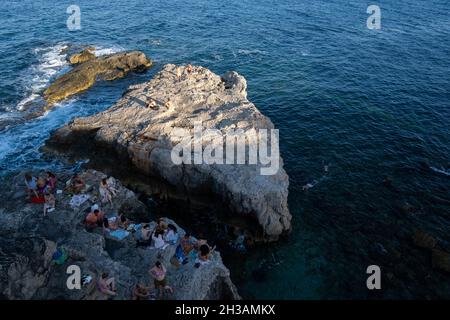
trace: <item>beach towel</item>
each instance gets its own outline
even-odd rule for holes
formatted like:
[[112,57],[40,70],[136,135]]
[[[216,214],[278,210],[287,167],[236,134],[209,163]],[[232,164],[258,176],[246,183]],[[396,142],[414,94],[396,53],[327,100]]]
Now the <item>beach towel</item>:
[[129,231],[138,231],[142,228],[142,224],[130,224],[127,229]]
[[130,233],[127,231],[121,229],[117,229],[119,230],[112,231],[108,234],[111,236],[119,240],[122,240],[127,237]]
[[68,257],[68,255],[64,248],[57,248],[57,249],[54,253],[52,257],[52,259],[55,263],[59,265],[64,264]]
[[74,209],[79,207],[85,202],[89,199],[89,195],[83,194],[79,194],[81,195],[74,195],[70,201],[70,206]]
[[31,199],[32,203],[39,204],[45,203],[45,199],[44,196],[40,196],[42,197],[32,197]]

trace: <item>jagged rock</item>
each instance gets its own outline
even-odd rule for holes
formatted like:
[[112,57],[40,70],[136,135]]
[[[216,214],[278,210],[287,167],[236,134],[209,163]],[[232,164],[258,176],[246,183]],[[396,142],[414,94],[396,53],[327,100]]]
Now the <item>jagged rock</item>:
[[[124,52],[89,59],[83,63],[77,65],[70,71],[56,79],[44,92],[44,97],[49,106],[66,98],[76,94],[89,88],[94,84],[97,79],[101,79],[109,81],[124,77],[128,73],[133,71],[140,72],[145,70],[152,66],[152,62],[142,52],[136,51]],[[90,55],[86,53],[82,56],[86,58]],[[73,60],[81,59],[81,55],[77,58]]]
[[[91,232],[86,231],[82,222],[91,205],[98,202],[98,183],[106,176],[96,171],[90,170],[81,174],[88,187],[86,192],[92,198],[79,208],[74,209],[69,206],[70,197],[66,195],[57,195],[56,210],[44,218],[41,205],[28,203],[25,199],[12,199],[9,195],[18,193],[18,189],[25,188],[22,184],[11,183],[11,179],[1,184],[0,197],[4,199],[0,213],[0,297],[8,299],[102,299],[106,298],[97,289],[95,281],[80,290],[69,290],[66,285],[68,275],[66,271],[69,265],[78,265],[83,275],[90,274],[95,280],[105,271],[116,278],[118,296],[114,299],[130,299],[133,286],[139,282],[153,287],[148,271],[158,259],[166,266],[168,283],[175,289],[172,299],[241,299],[230,277],[230,273],[223,263],[219,251],[213,253],[209,264],[195,268],[192,259],[188,264],[176,267],[169,263],[175,252],[175,246],[168,246],[159,257],[158,250],[151,248],[135,248],[135,233],[120,241],[104,234],[99,230]],[[108,214],[115,214],[117,209],[123,207],[141,210],[143,206],[133,192],[123,187],[118,180],[111,179],[119,193],[113,200],[114,207],[106,206],[103,210]],[[64,264],[58,265],[52,261],[53,254],[58,246],[66,250],[68,257]],[[166,218],[166,222],[174,224],[182,237],[184,231],[173,221]],[[66,178],[60,178],[58,188],[64,188]],[[127,211],[126,216],[131,218],[133,211]],[[156,222],[151,222],[151,226],[155,226]],[[129,206],[134,201],[137,205]]]
[[433,267],[441,270],[450,273],[450,253],[444,251],[439,249],[433,249],[432,252],[432,263]]
[[79,53],[76,53],[70,56],[69,61],[72,64],[79,64],[96,58],[95,54],[89,49],[91,48],[86,48],[88,49],[85,49]]
[[428,249],[432,249],[436,246],[437,242],[437,240],[432,236],[426,233],[422,230],[416,230],[413,236],[413,240],[415,245],[421,248]]
[[[115,151],[119,158],[130,160],[133,165],[145,174],[158,176],[187,193],[211,193],[219,196],[235,212],[256,217],[268,240],[276,240],[278,236],[291,228],[291,218],[287,202],[289,180],[280,157],[279,169],[272,175],[261,175],[262,163],[250,164],[247,158],[245,164],[175,164],[171,158],[172,148],[180,142],[177,129],[183,128],[192,134],[195,121],[201,121],[204,129],[216,129],[225,134],[231,129],[249,132],[253,129],[273,129],[274,125],[247,98],[247,86],[245,78],[235,72],[229,72],[222,78],[204,67],[178,66],[168,64],[150,82],[132,86],[116,104],[104,112],[87,118],[79,118],[55,132],[47,145],[47,149],[78,152],[88,145],[102,146]],[[249,137],[246,147],[255,146],[256,141]],[[202,140],[203,151],[213,142]],[[223,140],[211,145],[225,149],[223,145]]]

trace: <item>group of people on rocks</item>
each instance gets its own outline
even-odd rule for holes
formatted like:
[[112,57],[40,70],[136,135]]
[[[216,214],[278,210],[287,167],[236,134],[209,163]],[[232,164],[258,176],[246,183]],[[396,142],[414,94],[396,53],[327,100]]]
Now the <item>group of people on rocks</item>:
[[46,217],[49,212],[53,212],[55,210],[56,202],[55,196],[57,179],[55,175],[51,172],[47,170],[45,176],[40,176],[36,177],[30,173],[25,173],[25,180],[26,190],[31,202],[39,204],[44,204],[43,213]]
[[[181,239],[176,226],[161,218],[157,222],[156,227],[152,230],[151,225],[147,223],[140,223],[140,236],[136,243],[136,248],[145,247],[151,247],[159,250],[157,258],[161,259],[163,251],[170,246],[176,246],[175,255],[170,261],[177,266],[186,264],[190,261],[194,261],[194,267],[198,268],[202,265],[209,263],[211,254],[216,249],[210,247],[205,239],[195,239],[187,232]],[[55,210],[56,201],[55,193],[65,193],[71,195],[81,195],[87,190],[87,185],[80,175],[75,174],[66,182],[64,190],[57,190],[57,178],[55,174],[47,171],[44,177],[34,176],[30,173],[25,174],[26,190],[32,202],[44,204],[44,216]],[[123,230],[130,230],[133,226],[123,213],[109,218],[98,204],[93,204],[84,219],[84,224],[88,232],[98,228],[102,229],[103,234],[108,231]],[[154,286],[159,293],[159,298],[163,297],[165,291],[173,294],[173,289],[168,285],[166,277],[167,269],[160,261],[156,261],[155,265],[149,270],[149,274],[153,280]],[[117,196],[118,191],[108,179],[104,178],[100,182],[98,189],[101,204],[110,204],[113,208],[113,198]],[[100,292],[109,298],[117,295],[115,278],[104,272],[97,281],[97,287]],[[139,283],[133,288],[132,297],[137,300],[150,299],[151,291],[149,287]]]
[[[157,258],[161,259],[163,251],[170,245],[176,245],[176,253],[171,262],[178,266],[188,263],[191,258],[195,262],[194,267],[199,267],[210,262],[210,257],[215,248],[211,248],[205,239],[195,239],[187,232],[180,240],[177,227],[161,218],[152,231],[149,223],[141,223],[140,234],[140,238],[136,242],[136,248],[147,247],[151,247],[159,250]],[[155,290],[159,293],[160,300],[164,295],[165,291],[173,295],[173,288],[169,286],[166,278],[167,270],[165,266],[158,260],[153,267],[149,270],[149,274],[153,280]],[[95,209],[86,217],[86,222],[93,228],[99,227],[111,229],[111,221],[107,219],[102,211]],[[114,278],[109,278],[105,273],[99,281],[103,285],[98,287],[102,293],[108,296],[115,296],[116,292],[114,288],[115,282]],[[145,300],[150,298],[151,288],[139,283],[134,288],[132,294],[134,300]],[[118,218],[118,228],[126,229],[130,226],[130,222],[122,214]]]

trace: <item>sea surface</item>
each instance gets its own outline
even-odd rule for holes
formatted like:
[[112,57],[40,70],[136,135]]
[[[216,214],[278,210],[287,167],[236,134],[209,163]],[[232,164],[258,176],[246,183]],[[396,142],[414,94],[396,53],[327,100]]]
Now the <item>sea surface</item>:
[[[108,108],[119,98],[129,85],[146,81],[166,63],[202,65],[219,74],[234,70],[247,77],[249,98],[280,130],[280,148],[290,180],[289,203],[294,228],[288,238],[249,253],[240,261],[226,261],[232,271],[233,280],[244,298],[277,299],[450,298],[450,275],[432,268],[430,252],[414,247],[411,238],[417,228],[435,236],[441,249],[450,251],[450,5],[449,0],[386,0],[378,3],[381,9],[381,30],[371,30],[366,27],[367,7],[372,3],[366,1],[304,0],[194,0],[184,1],[116,0],[32,1],[0,1],[0,168],[0,175],[29,168],[56,168],[61,165],[58,160],[45,157],[37,151],[52,131],[76,117],[90,115]],[[135,49],[144,51],[156,64],[149,72],[112,82],[101,82],[86,92],[60,104],[54,110],[34,119],[25,120],[22,115],[37,102],[52,79],[68,70],[64,48],[74,45],[91,45],[97,48],[96,55]],[[382,273],[382,290],[369,291],[366,286],[366,268],[373,264],[380,266]],[[81,30],[69,31],[65,22],[70,15],[65,10],[74,3],[81,8]],[[301,189],[306,183],[314,185],[307,192]],[[392,183],[383,183],[387,175]]]

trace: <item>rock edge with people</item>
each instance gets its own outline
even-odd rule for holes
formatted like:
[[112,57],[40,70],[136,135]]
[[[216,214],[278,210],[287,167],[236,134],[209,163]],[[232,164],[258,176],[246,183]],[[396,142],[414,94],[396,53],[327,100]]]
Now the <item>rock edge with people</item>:
[[[241,299],[231,280],[229,270],[224,266],[219,252],[209,246],[206,240],[194,238],[170,219],[163,217],[150,222],[148,208],[138,199],[135,193],[122,186],[118,180],[93,170],[87,170],[76,175],[64,173],[57,174],[46,172],[21,174],[8,179],[4,178],[0,192],[4,201],[0,216],[2,250],[0,286],[0,296],[9,299],[135,299],[139,300],[156,299],[201,299]],[[78,266],[81,271],[81,288],[72,290],[67,287],[68,279],[67,268],[72,265]],[[89,223],[86,218],[95,212],[102,212],[101,218],[95,223]],[[150,230],[151,236],[147,243],[142,238],[143,228]],[[192,244],[192,248],[187,250],[186,243]]]

